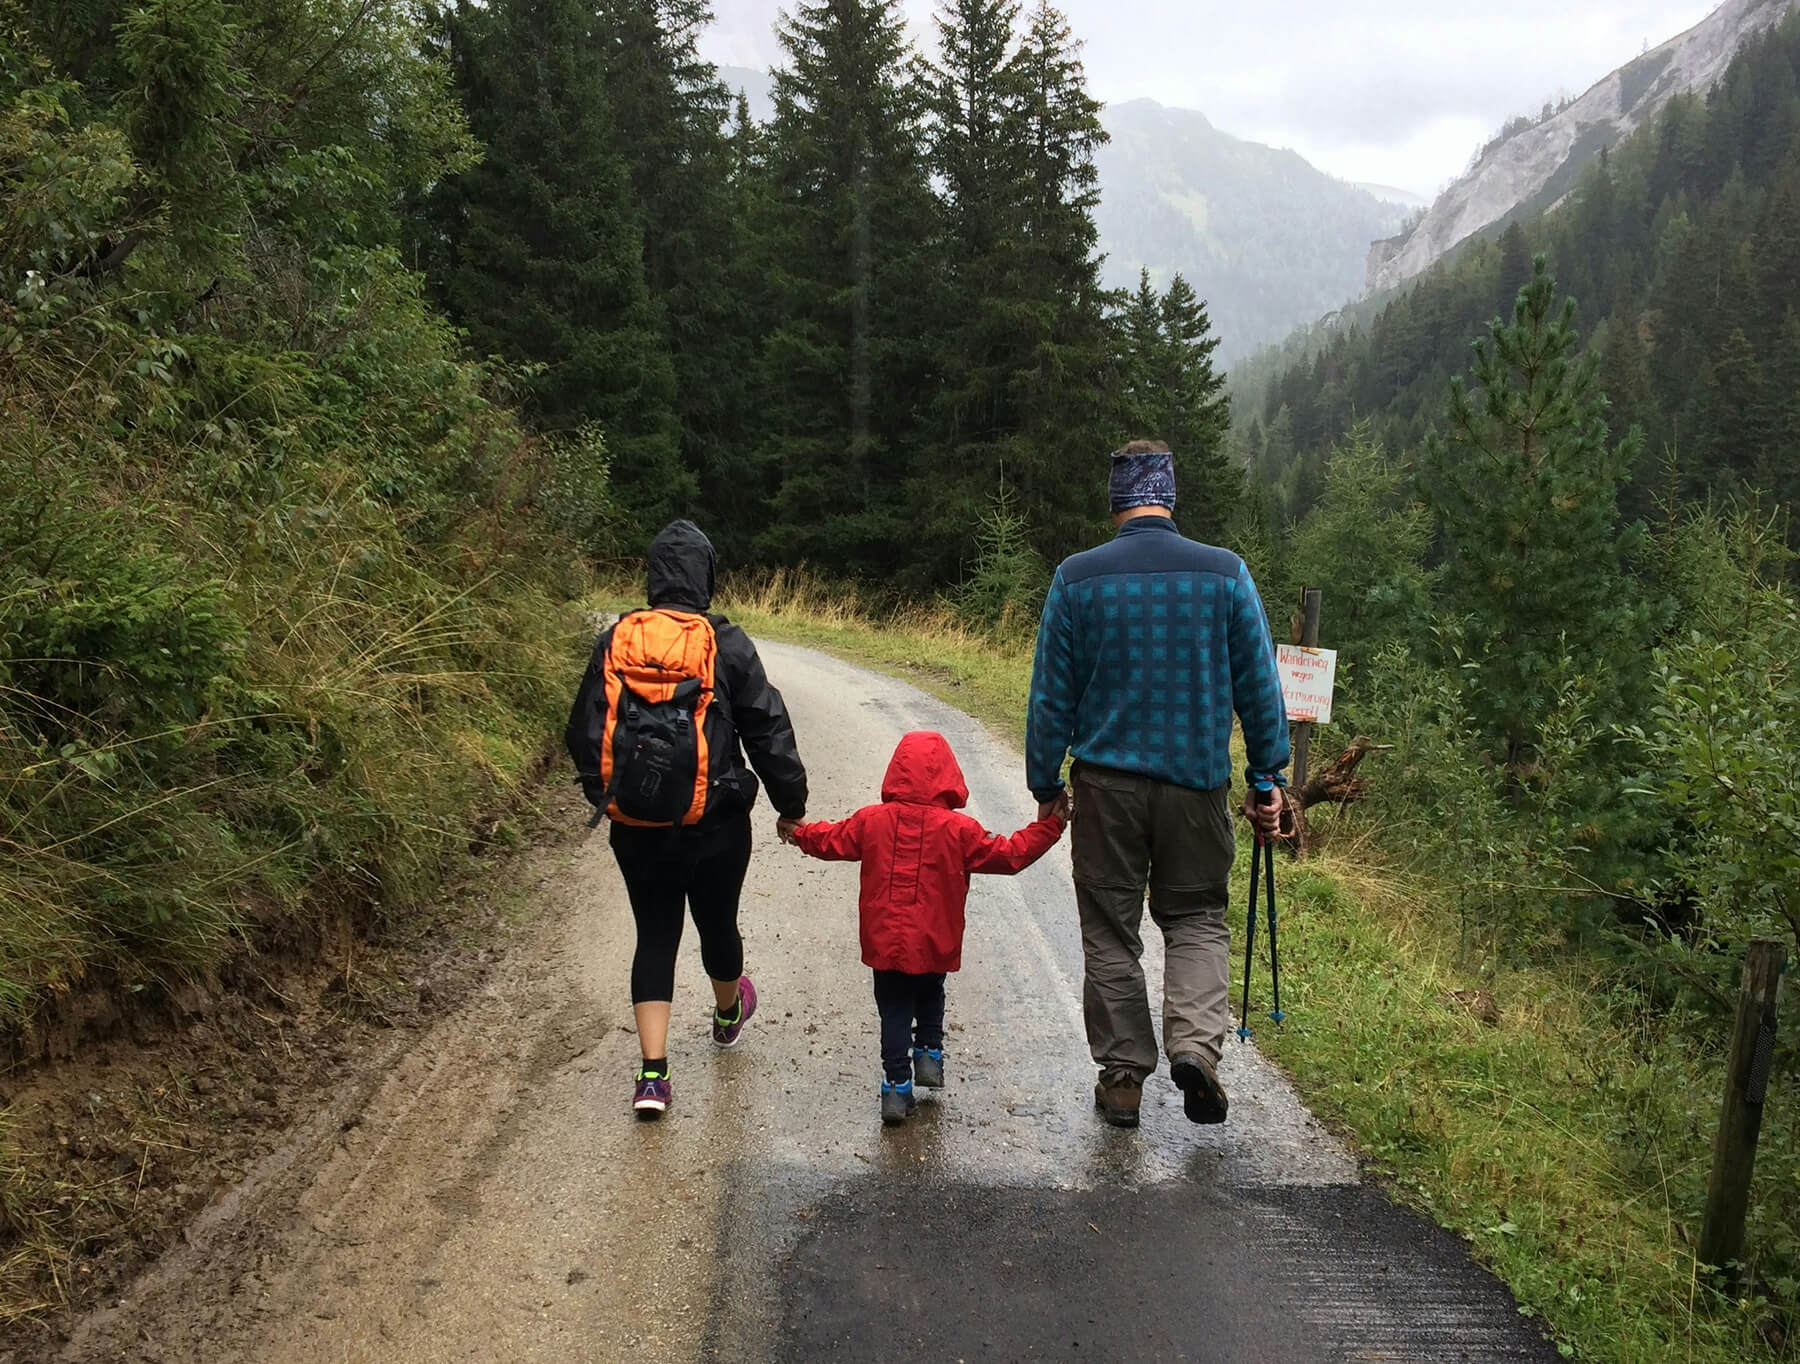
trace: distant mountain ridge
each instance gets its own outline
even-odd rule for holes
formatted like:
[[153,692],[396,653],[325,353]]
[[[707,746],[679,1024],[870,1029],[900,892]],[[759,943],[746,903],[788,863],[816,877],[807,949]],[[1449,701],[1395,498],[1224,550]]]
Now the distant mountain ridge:
[[1223,359],[1230,361],[1351,300],[1359,291],[1366,255],[1365,227],[1391,234],[1417,208],[1385,199],[1320,171],[1295,152],[1240,139],[1218,129],[1200,113],[1136,100],[1109,106],[1102,116],[1112,140],[1097,153],[1102,198],[1096,215],[1109,285],[1130,287],[1144,266],[1161,286],[1179,271],[1206,301]]
[[1490,144],[1473,167],[1442,193],[1417,223],[1401,235],[1374,241],[1367,255],[1366,286],[1370,294],[1388,290],[1418,275],[1470,238],[1550,209],[1577,185],[1583,171],[1600,153],[1655,116],[1675,94],[1709,89],[1723,74],[1746,37],[1770,27],[1794,8],[1797,0],[1728,0],[1699,24],[1607,75],[1578,99],[1549,118]]
[[[1230,361],[1345,303],[1359,292],[1369,239],[1396,231],[1424,202],[1397,189],[1380,194],[1327,175],[1290,150],[1277,149],[1222,133],[1201,113],[1138,100],[1108,106],[1101,117],[1113,139],[1097,155],[1102,201],[1096,214],[1109,287],[1134,288],[1141,268],[1148,268],[1160,288],[1179,271],[1207,302],[1223,360]],[[753,117],[765,121],[774,114],[771,75],[753,68],[724,66],[719,76],[734,93],[744,92]]]

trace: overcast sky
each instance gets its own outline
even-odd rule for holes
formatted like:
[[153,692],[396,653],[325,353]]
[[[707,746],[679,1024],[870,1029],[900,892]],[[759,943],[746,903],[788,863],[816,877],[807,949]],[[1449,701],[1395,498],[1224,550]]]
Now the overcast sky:
[[[1537,111],[1546,99],[1578,94],[1615,67],[1697,23],[1715,7],[1715,0],[1525,0],[1478,6],[1457,0],[1431,7],[1362,0],[1061,0],[1084,47],[1091,89],[1110,103],[1143,96],[1203,112],[1221,129],[1253,140],[1294,148],[1320,167],[1345,179],[1390,184],[1429,197],[1463,170],[1473,151],[1511,115]],[[707,44],[707,56],[719,63],[769,68],[779,56],[770,29],[783,0],[713,0],[720,20]],[[921,24],[934,11],[934,0],[905,0],[907,12]]]

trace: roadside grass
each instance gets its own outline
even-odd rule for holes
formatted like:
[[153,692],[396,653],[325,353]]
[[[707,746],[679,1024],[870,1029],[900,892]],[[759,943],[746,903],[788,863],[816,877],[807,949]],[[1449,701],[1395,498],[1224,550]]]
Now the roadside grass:
[[[1345,1134],[1397,1195],[1463,1236],[1570,1358],[1608,1362],[1785,1360],[1795,1357],[1758,1300],[1723,1299],[1699,1274],[1693,1248],[1717,1103],[1719,1058],[1614,983],[1602,963],[1578,953],[1553,966],[1511,967],[1467,958],[1442,884],[1402,873],[1383,854],[1372,816],[1329,824],[1308,862],[1279,865],[1285,1024],[1268,1022],[1267,932],[1261,932],[1251,1000],[1256,1043],[1288,1071],[1313,1109]],[[793,574],[724,584],[718,606],[753,635],[811,646],[911,681],[1018,741],[1022,737],[1031,658],[1031,640],[1021,632],[997,639],[969,629],[945,607],[875,617],[856,596]],[[1241,950],[1247,856],[1235,872],[1233,932]],[[605,593],[606,607],[628,606],[630,591]]]

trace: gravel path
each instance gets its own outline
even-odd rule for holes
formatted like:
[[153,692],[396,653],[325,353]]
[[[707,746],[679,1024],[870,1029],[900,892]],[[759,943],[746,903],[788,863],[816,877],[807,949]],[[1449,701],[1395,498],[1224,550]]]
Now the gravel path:
[[[1095,1116],[1079,1010],[1080,957],[1066,843],[1018,879],[977,878],[963,971],[950,983],[950,1085],[904,1129],[877,1124],[874,1009],[856,945],[854,866],[816,864],[774,843],[765,809],[743,911],[748,963],[764,1002],[739,1051],[716,1055],[706,1039],[704,990],[692,933],[684,947],[671,1051],[676,1106],[662,1124],[636,1125],[625,1112],[635,1051],[627,1002],[630,920],[603,835],[540,857],[540,924],[475,999],[304,1123],[241,1185],[216,1202],[121,1303],[85,1321],[64,1354],[70,1360],[267,1362],[946,1359],[1439,1360],[1555,1359],[1457,1240],[1388,1203],[1254,1048],[1230,1044],[1223,1076],[1232,1096],[1232,1121],[1216,1129],[1188,1125],[1165,1074],[1149,1083],[1137,1133],[1107,1129]],[[768,644],[764,658],[797,718],[818,817],[838,816],[873,798],[895,740],[910,728],[938,728],[950,737],[972,786],[971,814],[1006,832],[1032,817],[1017,755],[968,717],[906,685],[805,650]],[[1156,934],[1147,930],[1152,985],[1161,977]]]

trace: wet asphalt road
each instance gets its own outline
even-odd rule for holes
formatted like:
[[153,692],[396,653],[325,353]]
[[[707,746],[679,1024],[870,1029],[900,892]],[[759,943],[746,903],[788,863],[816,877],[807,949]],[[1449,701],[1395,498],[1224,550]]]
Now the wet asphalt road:
[[[737,1052],[716,1054],[707,1040],[705,990],[692,934],[684,945],[671,1050],[676,1106],[660,1124],[635,1124],[626,1111],[635,1047],[628,1006],[629,914],[602,835],[541,859],[542,928],[482,995],[317,1117],[194,1228],[187,1244],[76,1337],[69,1360],[322,1361],[901,1360],[1491,1361],[1557,1359],[1457,1239],[1389,1203],[1253,1048],[1230,1043],[1222,1076],[1232,1096],[1232,1119],[1220,1128],[1189,1125],[1164,1072],[1147,1085],[1142,1128],[1121,1132],[1098,1121],[1079,1015],[1080,954],[1066,842],[1019,878],[976,878],[963,971],[949,982],[948,1085],[903,1129],[882,1129],[877,1118],[878,1051],[869,978],[857,959],[854,865],[814,863],[775,843],[765,809],[741,919],[763,1006]],[[947,734],[971,784],[971,814],[1004,833],[1033,817],[1019,757],[972,720],[910,687],[802,649],[764,645],[765,663],[793,710],[813,783],[813,817],[840,817],[875,797],[894,742],[910,728]],[[1153,990],[1161,978],[1157,934],[1146,929]]]

